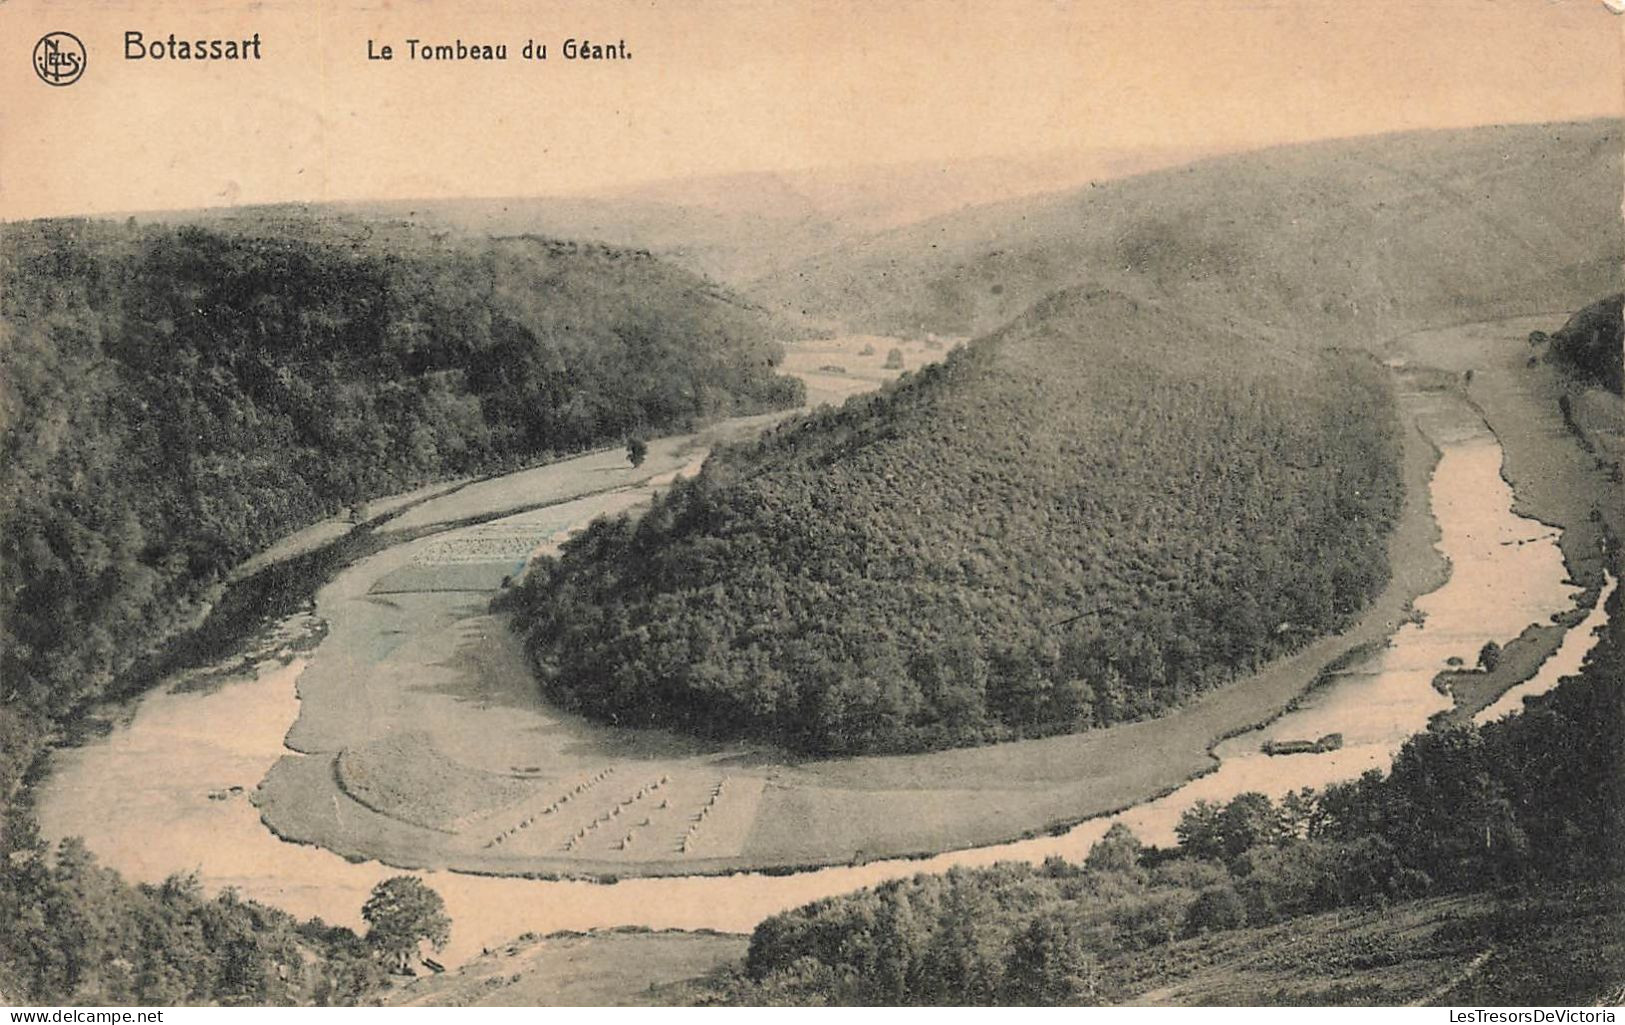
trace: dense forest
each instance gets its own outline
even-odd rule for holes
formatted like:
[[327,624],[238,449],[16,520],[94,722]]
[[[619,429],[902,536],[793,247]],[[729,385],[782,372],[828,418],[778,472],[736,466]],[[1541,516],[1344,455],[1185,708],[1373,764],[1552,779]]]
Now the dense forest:
[[774,374],[781,353],[762,315],[699,279],[640,253],[533,238],[467,239],[394,225],[337,219],[292,208],[251,213],[202,227],[50,221],[6,225],[0,249],[0,675],[0,795],[8,794],[53,721],[101,694],[135,659],[194,622],[229,570],[275,538],[363,499],[453,475],[472,474],[652,432],[681,430],[705,419],[799,403],[800,383]]
[[[1545,339],[1548,343],[1547,358],[1619,394],[1625,389],[1625,316],[1621,313],[1625,305],[1625,292],[1597,301],[1575,313],[1562,328]],[[1539,332],[1533,340],[1539,340]]]
[[760,739],[814,754],[916,751],[1070,732],[1154,715],[1347,622],[1388,580],[1384,538],[1400,503],[1397,419],[1379,369],[1362,356],[1291,350],[1184,319],[1172,311],[1104,291],[1054,295],[1011,325],[878,394],[784,424],[755,444],[723,450],[639,518],[597,521],[509,596],[546,694],[566,707],[618,723]]
[[315,921],[300,922],[280,910],[240,899],[229,890],[212,899],[205,898],[195,877],[175,876],[158,885],[128,885],[113,870],[100,866],[79,840],[69,839],[54,851],[28,844],[0,862],[0,1003],[148,1006],[191,1005],[349,1005],[365,1000],[380,984],[384,972],[377,954],[354,932]]
[[415,876],[397,876],[377,883],[360,911],[367,927],[364,934],[314,918],[302,922],[280,909],[242,898],[229,886],[210,899],[195,874],[176,874],[155,885],[126,883],[115,870],[100,865],[81,839],[72,836],[52,846],[40,838],[26,795],[6,809],[6,827],[0,851],[0,1004],[73,1004],[99,1006],[348,1006],[375,1002],[390,974],[410,974],[422,940],[441,950],[450,935],[442,898]]
[[[1198,804],[1182,818],[1173,850],[1143,849],[1131,832],[1116,824],[1079,865],[1052,858],[1041,866],[1013,864],[927,875],[812,904],[768,919],[756,928],[745,969],[718,983],[708,998],[740,1003],[910,1004],[1092,1003],[1116,1000],[1137,955],[1201,933],[1283,921],[1331,908],[1375,906],[1425,895],[1476,892],[1533,895],[1625,877],[1625,654],[1620,595],[1611,595],[1607,630],[1579,673],[1517,714],[1481,728],[1467,725],[1420,734],[1406,744],[1387,775],[1374,770],[1354,782],[1298,792],[1278,803],[1253,792],[1221,805]],[[1618,986],[1618,964],[1581,964],[1582,977],[1541,980],[1571,1000]],[[1618,901],[1620,891],[1603,889],[1603,899]]]

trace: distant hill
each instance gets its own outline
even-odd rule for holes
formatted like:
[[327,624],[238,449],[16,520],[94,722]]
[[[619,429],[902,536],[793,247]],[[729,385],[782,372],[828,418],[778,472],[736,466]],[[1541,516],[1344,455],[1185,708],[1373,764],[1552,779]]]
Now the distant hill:
[[1378,367],[1362,357],[1297,352],[1187,319],[1168,307],[1107,292],[1056,294],[1008,327],[881,393],[782,427],[756,445],[723,450],[636,523],[600,521],[533,572],[513,598],[546,694],[566,706],[615,722],[763,739],[815,754],[921,750],[1072,731],[1151,715],[1342,623],[1387,581],[1384,535],[1399,502],[1395,416]]
[[765,317],[716,286],[644,253],[533,237],[478,239],[439,237],[409,225],[340,219],[289,208],[183,226],[54,220],[6,225],[0,248],[0,673],[5,682],[5,715],[0,718],[0,784],[9,783],[50,722],[98,695],[138,657],[187,626],[228,570],[278,537],[357,501],[453,475],[465,475],[624,439],[636,432],[676,432],[707,419],[799,404],[801,384],[774,372],[783,350],[768,340]]
[[[329,208],[365,218],[404,221],[427,229],[492,236],[526,233],[599,242],[615,247],[645,249],[713,279],[736,287],[882,231],[992,201],[1049,192],[1174,164],[1201,154],[1193,148],[1143,147],[1127,150],[1085,148],[1023,157],[980,158],[836,169],[743,173],[668,180],[593,194],[336,203]],[[143,222],[207,221],[236,215],[228,209],[136,213]],[[798,317],[791,325],[807,331],[806,320]]]
[[1620,121],[1513,126],[1404,134],[1300,145],[1217,158],[1060,194],[981,207],[898,229],[814,256],[757,282],[753,293],[766,303],[878,332],[976,335],[1000,326],[1052,291],[1080,284],[1177,298],[1185,312],[1226,325],[1246,321],[1304,336],[1350,344],[1382,339],[1405,327],[1500,314],[1573,308],[1619,286],[1625,235],[1621,228]]

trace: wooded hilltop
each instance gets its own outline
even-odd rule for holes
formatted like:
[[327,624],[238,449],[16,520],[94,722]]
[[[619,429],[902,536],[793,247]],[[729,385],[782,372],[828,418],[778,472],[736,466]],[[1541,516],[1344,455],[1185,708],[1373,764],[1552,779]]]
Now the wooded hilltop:
[[1081,289],[1051,297],[1012,325],[873,396],[782,425],[758,443],[717,452],[696,479],[678,484],[639,519],[601,520],[532,572],[511,598],[547,695],[567,707],[625,725],[663,725],[711,735],[757,738],[813,754],[919,751],[1068,732],[1151,716],[1342,624],[1387,582],[1384,536],[1399,504],[1397,417],[1380,368],[1362,354],[1294,351],[1185,320],[1162,305]]

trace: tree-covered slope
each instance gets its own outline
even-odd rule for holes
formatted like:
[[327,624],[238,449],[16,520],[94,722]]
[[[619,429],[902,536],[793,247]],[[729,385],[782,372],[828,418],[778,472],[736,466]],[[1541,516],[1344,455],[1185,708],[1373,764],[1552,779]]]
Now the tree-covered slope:
[[347,928],[325,925],[319,918],[300,922],[281,910],[241,899],[231,888],[207,900],[195,876],[171,876],[159,885],[131,885],[97,861],[80,840],[70,837],[53,852],[41,842],[22,843],[0,860],[0,1001],[13,1005],[64,1003],[99,1006],[254,1005],[352,1005],[370,998],[382,981],[383,971],[369,946]]
[[[1143,997],[1149,979],[1174,982],[1202,968],[1218,978],[1297,964],[1342,983],[1316,992],[1286,986],[1280,998],[1239,985],[1219,995],[1230,1002],[1392,1003],[1398,974],[1387,971],[1420,952],[1456,963],[1455,978],[1431,994],[1412,989],[1404,998],[1516,1004],[1581,1003],[1617,996],[1625,966],[1608,956],[1625,940],[1625,689],[1625,633],[1615,592],[1605,634],[1577,674],[1518,714],[1480,728],[1469,725],[1420,734],[1405,745],[1387,774],[1372,770],[1356,781],[1295,793],[1279,804],[1258,793],[1242,794],[1221,807],[1200,802],[1182,818],[1172,851],[1147,851],[1119,824],[1077,866],[1053,858],[1040,868],[1020,863],[923,876],[813,903],[766,920],[756,928],[743,974],[711,996],[735,1003],[923,1004],[1098,1003]],[[1444,927],[1420,928],[1417,898],[1479,893],[1494,900],[1461,905]],[[1322,914],[1336,909],[1386,907],[1387,929]],[[1191,937],[1216,938],[1205,951]]]
[[1108,293],[1071,292],[1052,297],[1010,326],[875,396],[783,426],[754,446],[725,450],[636,521],[600,521],[533,573],[512,600],[546,693],[564,705],[615,722],[765,739],[813,753],[923,750],[1066,732],[1153,715],[1343,622],[1386,582],[1384,535],[1398,504],[1395,417],[1379,369],[1360,356],[1292,351],[1187,320],[1163,307]]
[[675,431],[705,418],[795,404],[800,384],[773,373],[780,349],[766,339],[758,312],[646,254],[530,238],[467,240],[391,225],[308,217],[296,211],[265,211],[205,228],[59,220],[5,225],[0,254],[0,650],[7,763],[13,769],[44,722],[99,694],[136,657],[183,626],[228,570],[273,539],[356,501],[426,481],[622,439],[629,431]]
[[1370,344],[1421,326],[1577,307],[1617,288],[1625,238],[1621,224],[1620,121],[1502,126],[1319,142],[1222,157],[1048,197],[979,207],[882,234],[817,256],[758,282],[753,291],[767,303],[873,330],[973,335],[994,329],[1056,289],[1087,283],[1178,298],[1183,308],[1227,324],[1244,320],[1344,344]]

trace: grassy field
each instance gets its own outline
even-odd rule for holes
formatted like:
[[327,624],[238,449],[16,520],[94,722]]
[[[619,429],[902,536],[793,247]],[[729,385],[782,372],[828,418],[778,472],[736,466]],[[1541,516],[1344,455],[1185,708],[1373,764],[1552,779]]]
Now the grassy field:
[[752,286],[753,296],[768,306],[828,316],[858,330],[975,335],[1002,325],[1050,293],[1082,283],[1178,300],[1183,310],[1225,324],[1252,321],[1291,336],[1365,347],[1418,327],[1552,310],[1569,313],[1620,287],[1620,121],[1602,120],[1567,124],[1517,125],[1348,139],[1225,156],[1092,187],[966,209],[840,246],[769,275]]
[[[781,370],[801,378],[806,386],[806,403],[810,408],[825,404],[838,405],[852,396],[873,390],[898,377],[906,370],[917,370],[922,364],[939,359],[956,340],[908,340],[872,335],[847,335],[833,338],[803,341],[789,347]],[[888,355],[894,347],[902,354],[901,367],[886,367]]]
[[1492,705],[1503,694],[1519,683],[1529,679],[1559,648],[1568,627],[1551,624],[1532,624],[1518,638],[1502,647],[1500,657],[1495,669],[1487,671],[1476,667],[1447,671],[1435,678],[1435,686],[1449,693],[1454,700],[1454,705],[1443,717],[1449,722],[1469,722],[1482,710]]
[[455,973],[421,978],[398,987],[384,998],[389,1006],[642,1006],[664,1002],[663,995],[677,990],[678,985],[742,960],[749,940],[746,936],[723,933],[620,930],[521,938],[465,965]]

